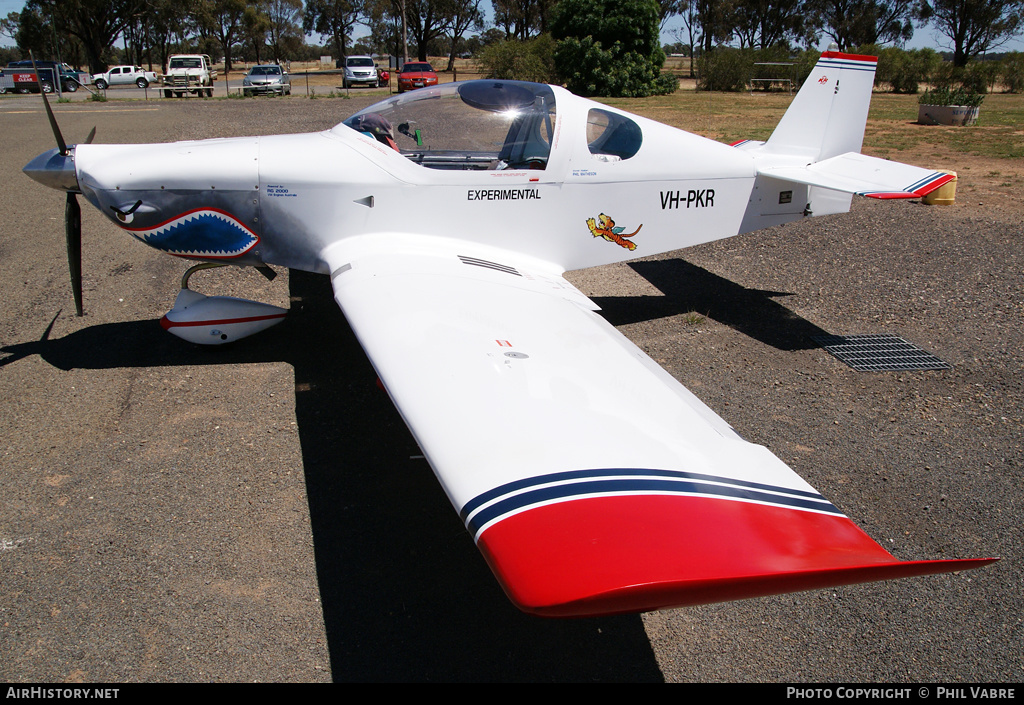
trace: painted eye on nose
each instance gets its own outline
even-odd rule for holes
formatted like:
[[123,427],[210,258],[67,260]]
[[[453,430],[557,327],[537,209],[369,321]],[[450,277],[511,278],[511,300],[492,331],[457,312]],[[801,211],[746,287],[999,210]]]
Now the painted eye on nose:
[[126,210],[122,210],[114,206],[109,206],[119,221],[126,224],[131,223],[134,219],[134,213],[142,204],[142,200],[140,200]]

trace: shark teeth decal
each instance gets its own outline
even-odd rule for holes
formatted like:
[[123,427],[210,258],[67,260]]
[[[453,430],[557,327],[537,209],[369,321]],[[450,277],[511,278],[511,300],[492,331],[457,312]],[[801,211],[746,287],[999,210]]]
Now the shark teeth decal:
[[210,259],[233,258],[241,256],[259,242],[259,237],[229,213],[216,209],[202,208],[186,212],[157,226],[146,228],[123,228],[128,232],[146,244],[160,250],[177,256]]

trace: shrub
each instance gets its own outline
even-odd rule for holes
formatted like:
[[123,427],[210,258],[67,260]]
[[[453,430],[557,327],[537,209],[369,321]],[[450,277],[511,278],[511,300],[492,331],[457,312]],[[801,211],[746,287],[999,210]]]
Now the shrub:
[[794,58],[795,64],[794,70],[796,77],[797,85],[801,85],[807,79],[820,57],[820,52],[813,50],[807,50],[802,52]]
[[[809,50],[793,55],[785,46],[758,50],[719,47],[699,57],[696,61],[698,90],[741,91],[748,89],[750,78],[790,78],[794,83],[794,88],[799,87],[810,74],[820,55],[817,51]],[[758,64],[792,64],[789,66],[758,66]]]
[[1000,79],[1004,90],[1011,93],[1017,93],[1024,92],[1024,53],[1018,52],[1011,52],[1004,56],[1001,65]]
[[552,23],[552,33],[558,42],[553,56],[557,73],[571,91],[587,96],[640,97],[675,91],[679,84],[676,80],[661,73],[665,58],[659,42],[658,25],[658,4],[653,0],[561,0],[556,7]]
[[555,83],[554,56],[555,44],[551,36],[545,34],[529,40],[504,40],[485,46],[480,55],[480,62],[487,78],[531,81],[543,83]]
[[679,86],[679,78],[674,74],[666,72],[661,72],[655,81],[654,92],[655,95],[668,95],[678,90]]
[[984,98],[983,94],[971,91],[961,86],[954,88],[940,88],[927,90],[919,97],[919,103],[926,105],[953,105],[975,107],[980,106]]
[[964,67],[960,76],[960,85],[973,93],[986,94],[996,82],[1001,66],[998,62],[992,61],[975,60],[970,62]]
[[[892,92],[899,93],[916,94],[919,90],[920,84],[929,82],[938,67],[942,62],[941,56],[933,50],[927,48],[908,51],[897,48],[890,47],[877,50],[878,62],[875,80],[876,85],[887,84]],[[857,53],[873,53],[867,51]]]
[[[799,80],[796,74],[794,63],[788,48],[784,47],[774,47],[766,49],[753,50],[750,57],[751,65],[748,79],[787,79],[797,84]],[[769,90],[772,84],[765,82],[759,82],[751,85]]]
[[623,51],[620,43],[616,42],[607,50],[589,36],[583,38],[569,37],[559,42],[556,57],[560,76],[570,90],[583,95],[621,97],[642,97],[656,94],[660,91],[673,92],[678,86],[678,81],[670,76],[670,83],[664,83],[659,66],[654,65],[648,58],[634,51]]
[[742,91],[746,89],[754,67],[754,55],[751,50],[718,47],[712,51],[702,54],[697,61],[697,89],[705,91]]

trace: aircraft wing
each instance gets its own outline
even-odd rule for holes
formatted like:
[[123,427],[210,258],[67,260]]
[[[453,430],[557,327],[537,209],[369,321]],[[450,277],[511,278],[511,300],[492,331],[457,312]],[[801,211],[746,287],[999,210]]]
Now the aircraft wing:
[[377,235],[338,242],[325,252],[337,300],[392,399],[482,553],[512,601],[525,611],[546,616],[577,616],[641,611],[975,567],[987,561],[897,561],[764,447],[745,442],[726,423],[594,311],[596,307],[548,264],[439,238]]

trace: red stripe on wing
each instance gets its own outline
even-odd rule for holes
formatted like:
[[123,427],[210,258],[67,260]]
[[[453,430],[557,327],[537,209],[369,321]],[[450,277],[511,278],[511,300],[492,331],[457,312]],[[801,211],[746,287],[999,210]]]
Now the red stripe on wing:
[[899,562],[845,517],[768,506],[754,503],[695,497],[648,495],[621,495],[562,502],[530,509],[500,521],[483,532],[477,544],[511,600],[524,611],[550,617],[585,616],[646,611],[972,568],[993,560]]

